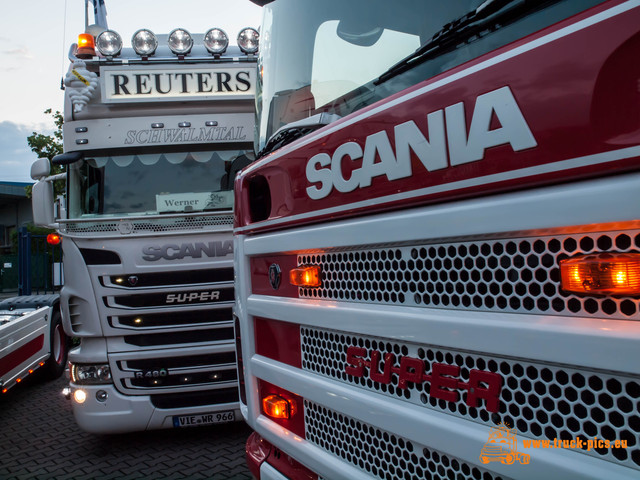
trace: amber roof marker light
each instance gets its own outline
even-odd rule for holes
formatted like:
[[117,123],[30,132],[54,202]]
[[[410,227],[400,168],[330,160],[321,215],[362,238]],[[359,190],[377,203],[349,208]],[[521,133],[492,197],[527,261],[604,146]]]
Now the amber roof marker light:
[[573,257],[560,261],[561,285],[564,291],[589,295],[609,295],[640,296],[640,253],[606,253],[590,254]]

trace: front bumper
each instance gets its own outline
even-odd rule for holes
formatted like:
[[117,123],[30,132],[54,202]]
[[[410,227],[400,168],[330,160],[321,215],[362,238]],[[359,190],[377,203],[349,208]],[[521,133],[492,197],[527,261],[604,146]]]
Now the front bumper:
[[[180,415],[194,415],[227,411],[233,411],[237,421],[242,419],[240,410],[237,402],[217,405],[207,405],[174,409],[161,409],[154,406],[149,396],[126,396],[117,391],[113,385],[99,385],[81,386],[70,384],[74,417],[80,428],[90,433],[105,434],[123,433],[137,431],[174,428],[173,417]],[[74,392],[81,388],[86,394],[86,399],[82,404],[74,400]],[[99,396],[104,397],[106,391],[106,400],[98,400]],[[98,395],[99,391],[103,395]]]

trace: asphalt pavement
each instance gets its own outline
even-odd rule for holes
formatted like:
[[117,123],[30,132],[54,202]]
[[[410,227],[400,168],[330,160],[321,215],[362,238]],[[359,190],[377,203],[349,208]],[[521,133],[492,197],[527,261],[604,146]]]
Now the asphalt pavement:
[[71,403],[60,394],[68,380],[64,377],[49,383],[37,378],[27,380],[0,397],[0,480],[53,479],[57,480],[74,479],[96,480],[175,479],[247,480],[252,478],[245,464],[244,446],[251,429],[241,422],[210,427],[142,432],[118,435],[101,436],[84,432],[78,428],[72,414]]

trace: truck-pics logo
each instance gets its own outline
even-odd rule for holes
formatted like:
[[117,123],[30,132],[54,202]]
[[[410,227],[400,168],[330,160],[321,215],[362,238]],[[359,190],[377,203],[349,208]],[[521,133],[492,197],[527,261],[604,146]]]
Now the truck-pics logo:
[[142,250],[143,254],[142,258],[146,261],[156,261],[161,259],[170,260],[182,259],[186,257],[200,258],[204,255],[210,257],[221,257],[229,255],[233,253],[233,240],[225,241],[213,241],[206,243],[201,242],[191,243],[185,243],[180,245],[174,244],[169,244],[161,246],[152,245],[144,246]]
[[398,357],[399,365],[397,365],[395,353],[387,353],[383,354],[375,349],[368,352],[365,348],[351,346],[347,347],[345,373],[355,377],[363,377],[367,375],[375,382],[386,384],[397,383],[398,387],[402,389],[408,388],[410,383],[430,382],[430,396],[450,402],[457,402],[460,398],[459,390],[467,390],[466,404],[470,407],[478,407],[481,400],[485,399],[485,409],[490,412],[498,412],[499,408],[502,379],[500,375],[492,372],[477,370],[470,370],[468,383],[459,380],[460,366],[438,363],[432,363],[431,374],[426,374],[425,363],[422,359],[408,356]]
[[498,461],[504,464],[512,464],[517,461],[521,464],[530,464],[530,455],[523,453],[517,451],[517,443],[516,430],[510,428],[506,423],[501,423],[495,427],[491,427],[488,440],[483,447],[479,458],[481,463],[487,464],[493,461]]
[[[333,188],[343,193],[370,186],[373,178],[385,175],[390,182],[412,176],[411,155],[412,150],[428,172],[482,160],[487,148],[509,144],[515,152],[535,147],[537,143],[509,87],[503,87],[477,97],[469,130],[467,135],[464,103],[458,103],[430,113],[426,116],[427,132],[423,133],[413,120],[394,126],[395,153],[387,131],[383,130],[366,137],[364,148],[357,142],[349,141],[336,148],[332,155],[320,153],[310,158],[306,166],[307,181],[312,184],[306,190],[309,197],[315,200],[328,196]],[[360,167],[352,169],[349,179],[344,177],[342,165],[348,162],[361,163]],[[493,116],[501,123],[498,128],[490,129]]]

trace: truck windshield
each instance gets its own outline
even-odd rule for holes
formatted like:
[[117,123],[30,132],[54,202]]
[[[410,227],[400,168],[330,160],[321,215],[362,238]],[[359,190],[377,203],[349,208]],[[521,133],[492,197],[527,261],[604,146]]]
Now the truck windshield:
[[102,216],[145,215],[169,213],[210,211],[231,209],[233,205],[233,180],[238,170],[249,164],[253,156],[252,150],[246,149],[208,151],[191,151],[93,156],[86,154],[84,160],[70,165],[68,185],[69,195],[69,218],[92,218]]
[[[256,151],[262,151],[270,137],[283,126],[321,112],[334,113],[342,117],[449,69],[548,26],[594,5],[603,0],[549,0],[537,2],[474,0],[443,1],[439,0],[322,0],[276,0],[264,7],[261,45],[259,63],[260,78],[258,82]],[[378,79],[394,65],[445,33],[449,34],[466,18],[472,19],[482,9],[493,13],[482,18],[486,22],[477,33],[472,27],[465,38],[457,38],[426,62],[416,62],[384,82]],[[510,10],[510,16],[502,15],[505,8]]]

